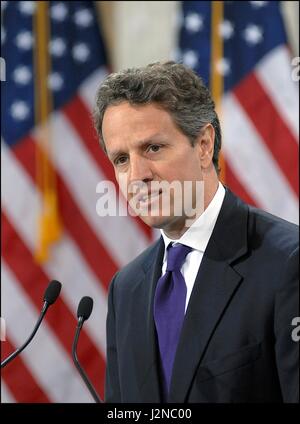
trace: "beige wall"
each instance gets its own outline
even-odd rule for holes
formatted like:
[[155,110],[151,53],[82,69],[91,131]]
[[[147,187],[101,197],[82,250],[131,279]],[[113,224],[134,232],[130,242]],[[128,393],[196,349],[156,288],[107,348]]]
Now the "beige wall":
[[290,44],[294,55],[299,57],[299,1],[282,1],[281,3],[283,14],[285,20],[285,24],[289,39]]
[[[105,38],[109,47],[110,59],[113,70],[118,70],[126,67],[144,65],[153,61],[169,59],[176,46],[176,24],[177,12],[180,6],[180,1],[97,1],[101,15],[101,20]],[[281,4],[283,11],[290,42],[294,55],[299,55],[299,41],[298,37],[299,27],[299,1],[282,1]]]

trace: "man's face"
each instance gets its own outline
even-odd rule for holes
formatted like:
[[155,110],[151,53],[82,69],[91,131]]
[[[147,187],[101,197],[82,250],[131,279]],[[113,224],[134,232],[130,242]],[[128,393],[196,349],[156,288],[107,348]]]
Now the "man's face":
[[[171,115],[156,104],[152,103],[147,105],[130,105],[127,101],[117,105],[109,106],[104,115],[102,129],[103,137],[108,156],[114,167],[116,178],[120,185],[128,185],[127,194],[128,202],[138,199],[137,203],[141,218],[146,224],[152,227],[173,231],[180,230],[185,226],[186,218],[186,211],[183,206],[183,189],[179,203],[180,213],[178,213],[178,191],[177,195],[177,204],[175,212],[175,190],[169,190],[168,195],[170,204],[168,216],[165,216],[165,209],[162,199],[167,190],[158,188],[155,184],[164,181],[168,183],[177,182],[182,188],[185,181],[191,181],[195,195],[195,182],[203,180],[202,173],[202,162],[203,150],[200,143],[196,142],[194,148],[190,143],[189,139],[179,130],[172,120]],[[132,190],[133,188],[142,187],[140,192]],[[195,197],[192,201],[194,207]]]

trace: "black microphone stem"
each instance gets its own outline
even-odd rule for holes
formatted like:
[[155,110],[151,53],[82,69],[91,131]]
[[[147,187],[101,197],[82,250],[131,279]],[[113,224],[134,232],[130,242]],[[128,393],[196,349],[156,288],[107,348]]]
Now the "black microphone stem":
[[50,306],[48,302],[46,300],[43,305],[43,307],[41,313],[32,333],[23,345],[18,349],[1,362],[1,368],[5,367],[8,363],[12,360],[20,353],[21,353],[30,342],[32,340],[38,329],[49,306]]
[[101,399],[100,399],[88,377],[79,363],[76,350],[77,350],[77,345],[80,333],[82,327],[84,322],[83,317],[79,317],[75,336],[72,347],[72,354],[74,362],[75,365],[77,369],[85,383],[93,398],[96,403],[102,403]]

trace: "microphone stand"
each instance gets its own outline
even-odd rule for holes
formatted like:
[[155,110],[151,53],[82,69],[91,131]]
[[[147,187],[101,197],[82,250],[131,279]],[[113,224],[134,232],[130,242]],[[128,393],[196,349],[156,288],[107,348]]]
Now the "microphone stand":
[[47,310],[50,305],[46,300],[43,305],[43,307],[41,313],[32,333],[23,345],[14,352],[7,357],[6,359],[1,362],[1,368],[3,368],[11,361],[20,353],[23,351],[33,338],[37,331],[42,321]]
[[77,326],[75,336],[72,347],[72,355],[74,363],[76,367],[87,387],[95,402],[98,403],[102,403],[102,401],[97,394],[92,384],[80,364],[77,355],[77,346],[80,333],[81,330],[84,322],[83,316],[79,317]]

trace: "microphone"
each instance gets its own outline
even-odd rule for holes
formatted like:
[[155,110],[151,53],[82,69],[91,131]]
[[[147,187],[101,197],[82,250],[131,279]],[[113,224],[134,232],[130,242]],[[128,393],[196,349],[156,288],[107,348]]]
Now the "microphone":
[[86,374],[84,370],[81,366],[78,360],[77,353],[77,346],[80,333],[84,322],[90,317],[93,307],[93,298],[86,296],[80,300],[77,311],[78,322],[72,348],[72,353],[73,361],[78,371],[86,385],[95,402],[98,403],[104,403],[98,395],[95,389]]
[[15,357],[21,353],[31,341],[36,333],[50,305],[51,305],[56,301],[60,293],[61,289],[61,283],[55,280],[51,281],[46,290],[43,297],[44,303],[40,315],[32,333],[23,345],[18,349],[10,355],[3,361],[1,363],[1,368],[5,367],[8,363],[12,361]]

